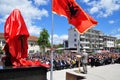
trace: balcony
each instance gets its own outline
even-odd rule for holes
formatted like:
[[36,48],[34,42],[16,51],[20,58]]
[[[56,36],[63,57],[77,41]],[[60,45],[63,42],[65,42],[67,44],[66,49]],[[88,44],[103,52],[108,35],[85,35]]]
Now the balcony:
[[81,44],[89,44],[91,42],[87,41],[80,41]]

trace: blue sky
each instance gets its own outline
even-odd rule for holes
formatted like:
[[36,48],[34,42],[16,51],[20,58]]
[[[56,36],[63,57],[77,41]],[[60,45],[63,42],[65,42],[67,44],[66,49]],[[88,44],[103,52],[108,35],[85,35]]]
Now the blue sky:
[[[12,11],[12,10],[16,8],[20,10],[23,16],[27,26],[28,30],[30,34],[35,36],[39,36],[40,31],[44,28],[46,28],[47,29],[49,34],[51,35],[52,20],[51,16],[52,18],[51,4],[51,0],[0,0],[0,32],[4,32],[4,26],[6,19],[8,16]],[[106,35],[110,35],[115,36],[118,38],[120,38],[120,0],[76,0],[79,5],[89,14],[96,20],[97,20],[99,24],[94,27],[94,29],[99,30],[106,34]],[[53,15],[54,17],[54,36],[53,40],[54,39],[53,43],[56,44],[62,43],[62,42],[68,38],[68,29],[73,25],[68,24],[68,22],[66,18],[55,14]]]

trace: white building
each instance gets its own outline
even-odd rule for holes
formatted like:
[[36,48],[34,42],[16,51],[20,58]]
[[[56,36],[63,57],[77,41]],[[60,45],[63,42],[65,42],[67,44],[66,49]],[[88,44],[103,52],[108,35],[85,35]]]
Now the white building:
[[108,50],[110,50],[110,48],[114,48],[116,46],[115,41],[118,40],[114,37],[106,35],[104,35],[104,48]]
[[[34,36],[30,36],[28,39],[28,53],[33,53],[40,52],[40,49],[37,43],[38,37]],[[3,48],[5,44],[4,33],[0,33],[0,47]]]
[[28,39],[28,53],[35,53],[40,52],[40,49],[37,43],[38,39],[38,37],[34,36],[30,36]]
[[75,30],[76,29],[71,27],[68,31],[68,49],[72,49],[77,50],[77,48],[81,49],[81,48],[85,49],[90,52],[98,50],[102,50],[105,49],[109,50],[111,48],[115,47],[115,45],[116,37],[108,36],[104,35],[101,31],[97,30],[89,29],[85,34],[81,35]]

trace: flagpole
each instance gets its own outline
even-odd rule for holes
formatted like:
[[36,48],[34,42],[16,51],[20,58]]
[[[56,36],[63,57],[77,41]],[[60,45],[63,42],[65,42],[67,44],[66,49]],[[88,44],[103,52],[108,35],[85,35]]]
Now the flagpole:
[[53,38],[54,26],[54,14],[52,12],[52,22],[51,35],[51,67],[50,76],[50,80],[53,80]]
[[80,36],[78,31],[78,35],[77,42],[78,40],[77,45],[77,51],[79,54],[80,50]]
[[81,35],[78,31],[78,35],[77,42],[78,40],[77,44],[78,48],[77,46],[77,51],[79,55],[77,56],[78,58],[78,72],[79,74],[81,70],[80,69],[80,62],[81,58],[80,47],[80,39]]

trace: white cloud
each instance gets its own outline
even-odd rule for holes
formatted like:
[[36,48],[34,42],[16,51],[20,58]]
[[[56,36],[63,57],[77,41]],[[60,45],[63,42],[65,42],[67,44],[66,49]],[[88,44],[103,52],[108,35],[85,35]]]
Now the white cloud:
[[118,38],[116,39],[120,39],[120,34],[113,35]]
[[109,23],[112,24],[116,21],[110,20]]
[[35,0],[35,4],[40,5],[46,5],[47,4],[49,0]]
[[116,28],[118,29],[114,29],[110,32],[115,35],[115,34],[119,34],[120,32],[120,27]]
[[37,36],[38,36],[38,33],[39,35],[42,30],[40,27],[35,26],[31,25],[32,26],[29,26],[28,30],[29,28],[29,33],[30,31],[32,35]]
[[[65,40],[68,40],[68,35],[63,35],[59,36],[56,34],[54,34],[53,37],[53,44],[63,44],[64,39]],[[51,36],[50,37],[51,39]],[[50,41],[51,43],[51,40]]]
[[117,28],[112,30],[111,33],[111,34],[120,39],[120,27]]
[[93,7],[92,9],[91,7],[90,13],[92,14],[98,12],[99,8],[98,10],[98,7]]
[[[5,0],[0,0],[0,24],[5,22],[6,19],[11,12],[12,10],[16,8],[20,10],[22,15],[23,15],[25,21],[28,28],[29,33],[31,34],[35,34],[38,35],[36,34],[40,33],[35,31],[40,31],[41,27],[40,29],[40,26],[35,25],[34,22],[36,19],[37,21],[41,20],[42,17],[48,17],[48,11],[47,10],[43,8],[44,9],[40,9],[34,5],[33,5],[32,1],[28,0],[20,0],[20,2],[17,0],[9,0],[11,1]],[[48,0],[39,0],[41,1],[36,0],[40,3],[38,4],[45,2],[47,3]]]
[[83,0],[83,2],[87,3],[88,2],[90,1],[88,0]]
[[114,11],[120,10],[120,1],[118,0],[98,0],[100,1],[96,0],[97,1],[84,0],[84,1],[87,5],[91,7],[90,10],[91,15],[92,14],[97,13],[98,15],[98,17],[108,17],[108,16],[113,14]]
[[4,18],[0,18],[0,24],[4,22],[5,19]]
[[117,31],[120,32],[120,28],[118,28]]

